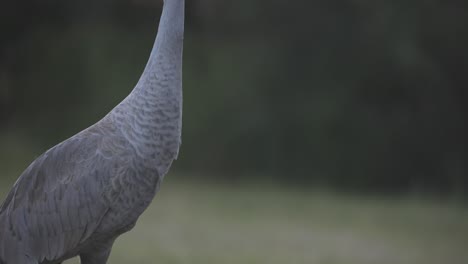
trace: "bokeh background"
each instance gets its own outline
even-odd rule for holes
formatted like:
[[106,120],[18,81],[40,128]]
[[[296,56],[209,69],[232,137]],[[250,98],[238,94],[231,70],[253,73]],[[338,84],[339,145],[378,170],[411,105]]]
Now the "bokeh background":
[[[244,0],[229,1],[187,0],[184,70],[184,127],[181,153],[156,200],[133,231],[118,240],[110,263],[463,263],[468,263],[468,114],[468,4],[461,1],[418,1],[318,0],[314,1]],[[2,199],[18,176],[34,158],[50,147],[99,120],[131,91],[144,67],[155,38],[162,2],[155,0],[60,1],[56,0],[2,0],[0,7],[0,192]]]

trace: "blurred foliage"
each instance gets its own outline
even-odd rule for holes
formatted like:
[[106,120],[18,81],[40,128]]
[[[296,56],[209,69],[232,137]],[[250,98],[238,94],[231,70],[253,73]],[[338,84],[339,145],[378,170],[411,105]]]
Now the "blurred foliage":
[[[316,1],[240,0],[236,1],[188,0],[187,5],[187,25],[184,73],[184,142],[177,168],[212,175],[221,172],[229,178],[263,175],[287,182],[321,184],[360,190],[453,192],[462,196],[468,189],[468,123],[468,48],[466,3],[459,1],[406,1],[326,0]],[[44,149],[68,137],[96,121],[127,95],[138,79],[152,46],[162,1],[139,0],[73,1],[3,0],[0,12],[0,129],[34,141],[37,148]]]

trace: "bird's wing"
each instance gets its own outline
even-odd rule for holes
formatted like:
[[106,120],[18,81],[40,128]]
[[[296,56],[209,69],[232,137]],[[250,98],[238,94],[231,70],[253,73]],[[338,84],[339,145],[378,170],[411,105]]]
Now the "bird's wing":
[[115,142],[98,129],[91,129],[64,142],[51,149],[35,160],[20,177],[7,197],[0,209],[0,221],[4,226],[3,235],[9,243],[3,239],[3,254],[15,254],[18,250],[39,261],[57,259],[86,241],[97,227],[109,208],[109,203],[104,196],[108,183],[114,172],[115,164],[122,161],[116,158],[119,147],[115,146]]

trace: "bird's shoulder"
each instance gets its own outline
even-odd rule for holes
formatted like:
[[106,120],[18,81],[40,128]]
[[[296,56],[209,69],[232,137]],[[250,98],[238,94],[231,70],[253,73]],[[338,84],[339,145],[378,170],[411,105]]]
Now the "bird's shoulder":
[[120,134],[118,130],[112,122],[105,119],[101,121],[57,145],[48,150],[33,161],[17,180],[0,209],[0,214],[9,206],[9,211],[26,204],[30,206],[41,200],[45,200],[48,195],[57,192],[59,196],[54,198],[61,199],[64,192],[71,188],[79,189],[82,188],[89,188],[85,191],[94,191],[98,194],[117,164],[121,164],[127,162],[131,155],[129,152],[131,149],[127,141]]
[[2,235],[11,242],[9,250],[13,252],[22,243],[31,243],[26,246],[30,250],[29,255],[39,260],[47,259],[54,260],[86,241],[94,232],[109,209],[109,201],[105,199],[104,194],[113,174],[118,173],[118,169],[123,163],[128,162],[130,146],[119,134],[112,122],[104,120],[53,147],[40,156],[23,172],[14,185],[0,209],[0,222],[10,228]]

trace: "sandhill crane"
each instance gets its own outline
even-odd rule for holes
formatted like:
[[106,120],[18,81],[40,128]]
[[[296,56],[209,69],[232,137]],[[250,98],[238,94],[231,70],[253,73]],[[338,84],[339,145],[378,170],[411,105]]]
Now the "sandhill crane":
[[133,228],[138,218],[151,202],[173,161],[177,156],[181,140],[182,100],[182,60],[184,25],[184,0],[165,0],[156,40],[148,62],[140,79],[133,91],[117,106],[99,122],[52,148],[36,159],[23,173],[16,182],[0,208],[0,264],[54,264],[79,255],[82,264],[99,264],[106,263],[115,239],[121,234]]

